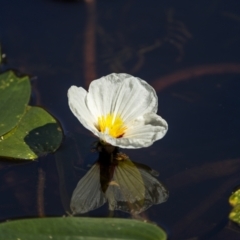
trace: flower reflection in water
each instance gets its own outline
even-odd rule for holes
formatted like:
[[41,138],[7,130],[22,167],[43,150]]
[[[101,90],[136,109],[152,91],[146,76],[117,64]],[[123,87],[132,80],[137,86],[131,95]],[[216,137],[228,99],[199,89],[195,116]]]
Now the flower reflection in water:
[[140,213],[155,204],[159,204],[166,201],[168,197],[168,192],[164,186],[155,177],[159,174],[146,165],[137,163],[130,160],[127,155],[119,152],[118,148],[108,145],[104,145],[98,144],[99,154],[99,159],[79,182],[73,193],[71,201],[71,208],[74,214],[82,214],[98,208],[108,201],[110,211],[119,210],[135,214]]

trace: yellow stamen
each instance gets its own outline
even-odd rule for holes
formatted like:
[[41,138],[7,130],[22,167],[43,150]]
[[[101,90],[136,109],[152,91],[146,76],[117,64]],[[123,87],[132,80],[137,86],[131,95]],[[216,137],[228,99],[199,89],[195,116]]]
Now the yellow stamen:
[[100,132],[106,132],[113,137],[118,138],[122,137],[125,132],[126,128],[124,125],[122,118],[118,115],[114,116],[113,114],[108,114],[105,116],[98,117],[98,128]]

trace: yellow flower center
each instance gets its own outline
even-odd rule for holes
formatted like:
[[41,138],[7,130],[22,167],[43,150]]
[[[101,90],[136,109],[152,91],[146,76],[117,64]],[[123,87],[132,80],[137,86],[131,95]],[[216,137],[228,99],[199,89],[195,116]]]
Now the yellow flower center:
[[98,128],[100,132],[107,133],[113,137],[118,138],[122,137],[124,135],[126,128],[124,125],[122,118],[118,115],[114,116],[113,114],[107,114],[107,115],[99,117],[98,118]]

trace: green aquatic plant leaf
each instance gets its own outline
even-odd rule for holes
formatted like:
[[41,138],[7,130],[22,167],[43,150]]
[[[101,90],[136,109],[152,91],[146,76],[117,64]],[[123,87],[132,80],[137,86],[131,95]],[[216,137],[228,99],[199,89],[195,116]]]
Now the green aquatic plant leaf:
[[48,153],[53,152],[58,148],[61,143],[62,139],[62,131],[59,125],[55,119],[47,112],[43,109],[39,107],[32,107],[28,106],[24,115],[21,119],[20,123],[11,131],[4,135],[0,137],[0,156],[5,157],[21,159],[32,160],[38,157]]
[[229,199],[229,203],[233,206],[240,205],[240,189],[236,190],[238,191],[233,192]]
[[240,224],[240,189],[239,189],[232,193],[232,194],[229,198],[229,202],[233,207],[233,208],[230,213],[229,215],[229,219],[232,221],[237,223]]
[[25,76],[25,77],[17,77],[13,71],[7,71],[7,72],[0,74],[0,136],[5,134],[14,128],[18,124],[25,112],[28,102],[29,102],[31,90],[30,85],[29,77]]
[[232,221],[237,223],[240,224],[240,204],[239,204],[235,206],[231,211],[229,215],[229,219]]
[[54,239],[63,240],[75,240],[79,239],[84,240],[108,240],[113,239],[117,240],[121,239],[136,240],[163,240],[167,239],[166,233],[160,228],[152,224],[139,221],[136,220],[111,218],[81,218],[69,217],[67,218],[50,218],[32,219],[28,219],[6,222],[0,224],[0,239],[8,240],[13,239],[36,240]]

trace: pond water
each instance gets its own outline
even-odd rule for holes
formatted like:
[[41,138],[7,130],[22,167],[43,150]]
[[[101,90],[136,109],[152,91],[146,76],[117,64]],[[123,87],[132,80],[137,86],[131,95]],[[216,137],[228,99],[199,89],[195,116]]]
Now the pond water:
[[[231,209],[228,199],[233,189],[240,184],[240,130],[239,126],[240,114],[240,3],[236,1],[216,0],[203,1],[177,0],[169,1],[109,0],[64,1],[50,0],[13,0],[2,2],[0,6],[0,38],[3,50],[7,55],[7,63],[2,70],[15,69],[32,77],[32,93],[31,104],[42,106],[59,120],[63,128],[65,135],[62,145],[56,153],[40,157],[36,162],[0,160],[0,221],[30,217],[45,216],[64,216],[69,208],[69,197],[79,180],[94,162],[97,158],[97,154],[91,152],[91,145],[96,139],[91,133],[84,129],[69,109],[66,95],[68,88],[72,85],[87,87],[92,80],[113,72],[125,72],[144,79],[156,89],[159,100],[159,114],[169,123],[169,130],[165,137],[148,148],[132,150],[122,150],[135,162],[146,164],[159,173],[159,179],[169,191],[169,199],[164,203],[152,206],[140,215],[143,218],[156,223],[165,229],[171,239],[240,239],[240,228],[228,220],[228,214]],[[83,216],[109,216],[106,204],[102,207]],[[115,210],[114,217],[131,218],[130,214]]]

